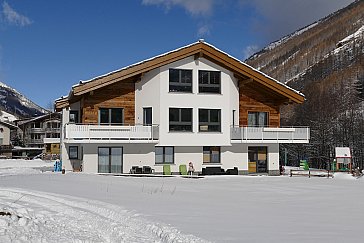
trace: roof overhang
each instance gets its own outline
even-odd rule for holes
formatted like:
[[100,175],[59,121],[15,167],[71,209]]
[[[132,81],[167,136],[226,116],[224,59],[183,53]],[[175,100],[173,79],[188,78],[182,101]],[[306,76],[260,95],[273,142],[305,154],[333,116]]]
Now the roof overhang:
[[247,79],[253,82],[256,82],[273,92],[285,97],[287,101],[298,103],[304,103],[304,95],[301,93],[257,70],[213,46],[202,41],[200,41],[172,51],[120,69],[86,81],[80,81],[80,83],[73,86],[72,89],[67,97],[63,97],[55,101],[57,111],[69,106],[71,100],[74,100],[86,93],[99,89],[112,84],[132,78],[139,79],[144,73],[179,60],[192,56],[196,59],[201,58],[207,59],[233,72],[237,78],[243,81]]

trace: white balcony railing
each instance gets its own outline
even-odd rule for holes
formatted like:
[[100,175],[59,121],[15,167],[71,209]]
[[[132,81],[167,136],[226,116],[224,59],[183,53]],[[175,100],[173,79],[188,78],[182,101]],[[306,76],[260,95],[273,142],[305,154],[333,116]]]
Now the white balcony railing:
[[308,127],[284,127],[280,128],[264,127],[231,127],[231,139],[233,142],[250,143],[254,142],[259,143],[308,143],[310,136],[310,131]]
[[111,140],[127,140],[131,141],[140,140],[159,140],[159,127],[156,125],[149,126],[137,125],[133,126],[105,125],[94,125],[66,124],[64,131],[64,139],[69,141],[70,140],[92,140],[96,141]]

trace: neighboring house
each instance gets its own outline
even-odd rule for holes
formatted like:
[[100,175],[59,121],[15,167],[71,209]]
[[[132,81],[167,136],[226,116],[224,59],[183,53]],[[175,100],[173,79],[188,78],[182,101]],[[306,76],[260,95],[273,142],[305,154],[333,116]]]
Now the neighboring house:
[[178,172],[179,165],[193,162],[196,172],[208,167],[221,167],[228,170],[237,167],[240,174],[257,173],[279,174],[279,143],[309,143],[309,127],[293,128],[280,128],[280,106],[291,103],[302,103],[305,97],[300,93],[201,40],[192,44],[95,78],[80,83],[73,86],[68,96],[56,100],[56,111],[62,111],[62,137],[61,154],[63,165],[66,170],[81,170],[91,173],[128,173],[133,166],[151,166],[155,173],[162,173],[164,164],[170,164],[172,172]]
[[10,141],[11,133],[12,130],[16,130],[17,128],[16,126],[10,123],[4,121],[0,121],[0,156],[8,158],[11,158],[12,156],[12,146]]
[[60,154],[60,138],[61,114],[56,112],[28,119],[22,120],[17,121],[17,124],[21,131],[20,137],[23,143],[26,148],[40,148],[42,152],[49,154]]

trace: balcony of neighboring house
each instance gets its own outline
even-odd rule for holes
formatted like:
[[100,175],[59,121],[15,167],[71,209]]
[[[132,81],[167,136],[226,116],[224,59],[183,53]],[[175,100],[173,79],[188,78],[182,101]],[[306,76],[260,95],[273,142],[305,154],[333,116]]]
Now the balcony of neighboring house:
[[234,143],[309,143],[310,131],[309,127],[248,127],[239,127],[233,126],[235,127],[231,127],[231,142]]
[[119,143],[157,143],[159,139],[159,125],[109,125],[87,124],[75,124],[71,123],[64,126],[63,135],[63,141],[66,143],[108,143],[112,142]]
[[29,129],[28,132],[29,133],[44,133],[45,132],[45,128],[33,127]]

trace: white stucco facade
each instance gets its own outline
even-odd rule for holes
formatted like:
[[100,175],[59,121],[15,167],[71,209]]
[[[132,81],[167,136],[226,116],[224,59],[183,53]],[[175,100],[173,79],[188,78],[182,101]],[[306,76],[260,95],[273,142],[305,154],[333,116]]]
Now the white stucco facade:
[[[81,170],[88,173],[99,173],[99,148],[122,148],[122,173],[129,173],[132,166],[149,166],[157,173],[163,173],[163,164],[157,164],[155,151],[156,147],[173,147],[174,152],[171,167],[172,173],[178,173],[180,164],[188,165],[189,161],[193,163],[196,171],[200,173],[204,167],[220,167],[225,170],[237,168],[240,174],[249,174],[249,147],[264,147],[266,152],[264,158],[267,164],[266,173],[275,174],[279,173],[279,142],[275,141],[265,142],[251,142],[244,140],[237,142],[232,142],[231,127],[239,125],[239,94],[238,81],[232,72],[202,57],[197,58],[191,56],[151,70],[142,74],[140,80],[135,83],[135,128],[120,127],[116,132],[125,129],[137,130],[143,123],[143,108],[152,108],[152,123],[157,126],[157,130],[147,127],[143,129],[158,131],[158,136],[153,138],[133,139],[111,139],[107,137],[75,139],[69,136],[66,126],[69,122],[70,110],[78,110],[81,115],[80,102],[70,104],[68,108],[63,108],[62,129],[62,157],[63,167],[67,170]],[[169,108],[192,108],[192,131],[184,132],[169,131]],[[177,69],[192,70],[192,92],[169,92],[169,69]],[[221,127],[220,132],[199,132],[199,109],[213,109],[220,110]],[[199,93],[199,70],[210,71],[219,71],[221,75],[220,93]],[[203,147],[220,147],[220,163],[204,163]],[[70,147],[74,153],[70,157]],[[77,156],[74,154],[77,146]],[[89,129],[88,127],[80,129]]]

